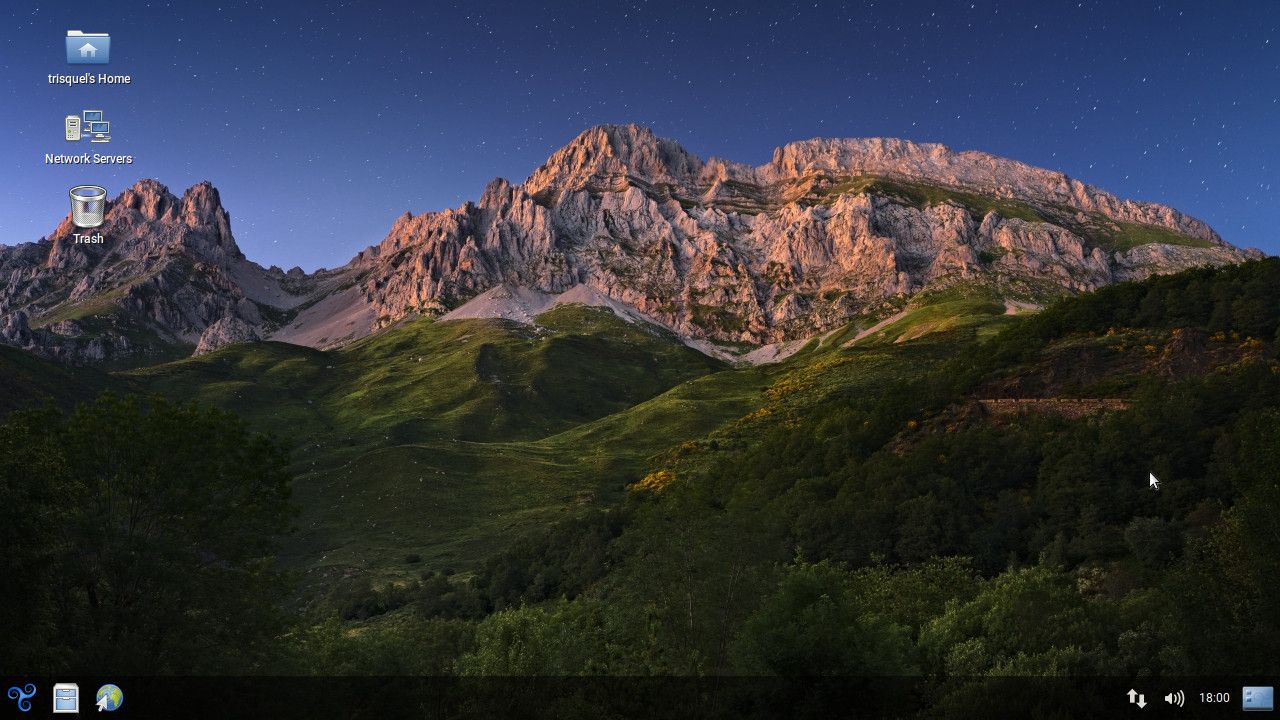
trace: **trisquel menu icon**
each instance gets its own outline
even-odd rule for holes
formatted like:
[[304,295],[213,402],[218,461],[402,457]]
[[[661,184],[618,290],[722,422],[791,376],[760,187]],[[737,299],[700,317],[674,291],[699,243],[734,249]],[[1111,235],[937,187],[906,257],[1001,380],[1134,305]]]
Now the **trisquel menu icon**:
[[19,711],[25,713],[31,711],[31,704],[30,700],[36,693],[36,686],[32,683],[28,683],[22,686],[12,686],[8,689],[7,694],[8,699],[14,700]]

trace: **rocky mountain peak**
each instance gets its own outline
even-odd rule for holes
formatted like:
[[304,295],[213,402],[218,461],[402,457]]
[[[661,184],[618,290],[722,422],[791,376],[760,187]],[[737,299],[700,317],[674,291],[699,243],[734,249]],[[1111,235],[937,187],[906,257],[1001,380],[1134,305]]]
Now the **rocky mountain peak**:
[[[157,180],[144,178],[107,202],[105,222],[93,232],[102,240],[85,244],[68,216],[44,241],[0,249],[0,314],[8,308],[21,308],[24,314],[0,324],[0,341],[31,348],[48,356],[74,361],[114,362],[127,353],[160,357],[197,342],[210,325],[225,319],[201,346],[207,348],[249,336],[243,328],[259,326],[264,320],[252,295],[289,301],[275,275],[245,260],[232,235],[230,218],[214,185],[203,181],[178,197]],[[150,338],[139,345],[137,338]]]
[[876,318],[922,291],[975,282],[1004,297],[1039,298],[1196,266],[1238,262],[1261,254],[1228,246],[1203,222],[1161,204],[1123,199],[1057,172],[978,152],[893,138],[813,139],[784,145],[761,167],[698,157],[639,125],[604,125],[587,129],[557,151],[521,185],[494,178],[476,201],[436,212],[402,214],[379,244],[363,250],[344,267],[309,274],[257,267],[240,254],[218,191],[205,181],[176,197],[156,180],[141,180],[109,203],[102,244],[76,245],[68,217],[49,239],[0,250],[0,340],[65,358],[91,360],[147,351],[137,340],[151,333],[164,353],[266,337],[324,348],[339,346],[416,314],[444,314],[501,285],[550,296],[592,299],[665,326],[692,343],[770,344],[802,339],[858,319]]
[[557,198],[565,191],[589,190],[593,192],[618,191],[625,188],[629,180],[639,180],[647,184],[682,183],[697,175],[703,165],[702,160],[692,155],[674,141],[658,137],[648,128],[633,124],[595,126],[584,131],[555,153],[524,182],[523,187],[531,196],[544,200]]
[[1083,292],[1111,282],[1198,265],[1237,261],[1253,256],[1226,245],[1205,223],[1163,205],[1119,198],[1060,173],[979,152],[893,138],[812,139],[776,148],[770,163],[757,167],[716,159],[705,161],[639,125],[601,125],[581,132],[518,186],[499,178],[488,183],[477,204],[397,219],[384,242],[357,257],[360,301],[381,327],[411,313],[451,307],[499,284],[556,294],[581,286],[632,308],[690,338],[755,344],[792,340],[876,311],[887,300],[959,282],[1026,282]]
[[890,168],[923,176],[931,170],[953,164],[958,154],[945,146],[934,143],[920,143],[898,138],[816,138],[789,143],[774,150],[771,162],[760,170],[778,178],[799,177],[815,171],[828,172],[859,173]]
[[759,182],[775,182],[819,174],[842,176],[870,176],[902,179],[962,190],[996,198],[1007,198],[1072,208],[1086,214],[1100,214],[1121,222],[1168,226],[1185,235],[1220,245],[1223,240],[1202,221],[1156,203],[1121,199],[1106,191],[1060,173],[978,151],[957,151],[938,143],[920,143],[894,138],[861,138],[827,139],[819,138],[790,143],[775,150],[770,163],[755,170]]
[[477,204],[483,208],[487,207],[492,208],[501,207],[511,202],[513,187],[509,181],[503,178],[494,178],[485,187]]
[[[132,256],[174,246],[184,247],[211,261],[243,258],[232,234],[229,215],[222,205],[218,191],[210,182],[204,181],[190,188],[179,198],[156,179],[143,179],[128,188],[108,203],[106,217],[102,232],[112,240],[110,244],[117,252]],[[57,242],[68,237],[73,230],[68,217],[51,237]]]
[[182,200],[182,210],[184,220],[189,227],[194,227],[211,224],[229,224],[229,215],[222,206],[219,191],[208,181],[203,181],[185,191]]
[[1168,226],[1183,234],[1221,246],[1223,240],[1203,222],[1167,207],[1153,203],[1123,199],[1057,171],[1044,169],[979,151],[958,151],[941,144],[894,138],[818,138],[789,143],[775,149],[770,163],[756,167],[714,158],[706,161],[688,152],[674,141],[657,137],[650,129],[635,124],[598,126],[587,129],[555,153],[520,186],[532,199],[547,207],[572,192],[585,191],[594,194],[621,192],[634,185],[658,198],[673,196],[702,201],[731,198],[742,185],[759,187],[766,195],[787,182],[876,177],[906,180],[999,198],[1031,200],[1042,204],[1072,208],[1087,215],[1100,214],[1122,222]]
[[121,193],[112,206],[128,208],[137,211],[142,218],[151,221],[172,221],[177,219],[180,203],[167,187],[153,179],[142,179]]

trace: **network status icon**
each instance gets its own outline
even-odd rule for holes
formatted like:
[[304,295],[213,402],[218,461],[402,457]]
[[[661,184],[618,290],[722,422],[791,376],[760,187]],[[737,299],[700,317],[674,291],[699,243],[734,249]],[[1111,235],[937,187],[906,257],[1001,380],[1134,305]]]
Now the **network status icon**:
[[68,30],[66,34],[66,55],[68,64],[108,64],[110,56],[110,35],[106,33],[85,33],[78,30]]

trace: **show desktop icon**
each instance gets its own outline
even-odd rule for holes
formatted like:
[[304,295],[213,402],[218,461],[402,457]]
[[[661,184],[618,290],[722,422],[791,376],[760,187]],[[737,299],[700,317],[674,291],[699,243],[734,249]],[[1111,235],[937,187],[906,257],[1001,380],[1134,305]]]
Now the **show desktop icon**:
[[1242,711],[1274,711],[1274,686],[1245,686],[1242,690]]

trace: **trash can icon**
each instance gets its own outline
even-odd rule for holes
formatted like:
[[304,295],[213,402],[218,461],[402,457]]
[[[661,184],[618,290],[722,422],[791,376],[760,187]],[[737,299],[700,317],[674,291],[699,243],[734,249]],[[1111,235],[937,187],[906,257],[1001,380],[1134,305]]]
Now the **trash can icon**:
[[106,189],[100,186],[92,185],[81,185],[71,188],[70,193],[73,225],[80,228],[95,228],[101,226],[104,221],[106,197]]

